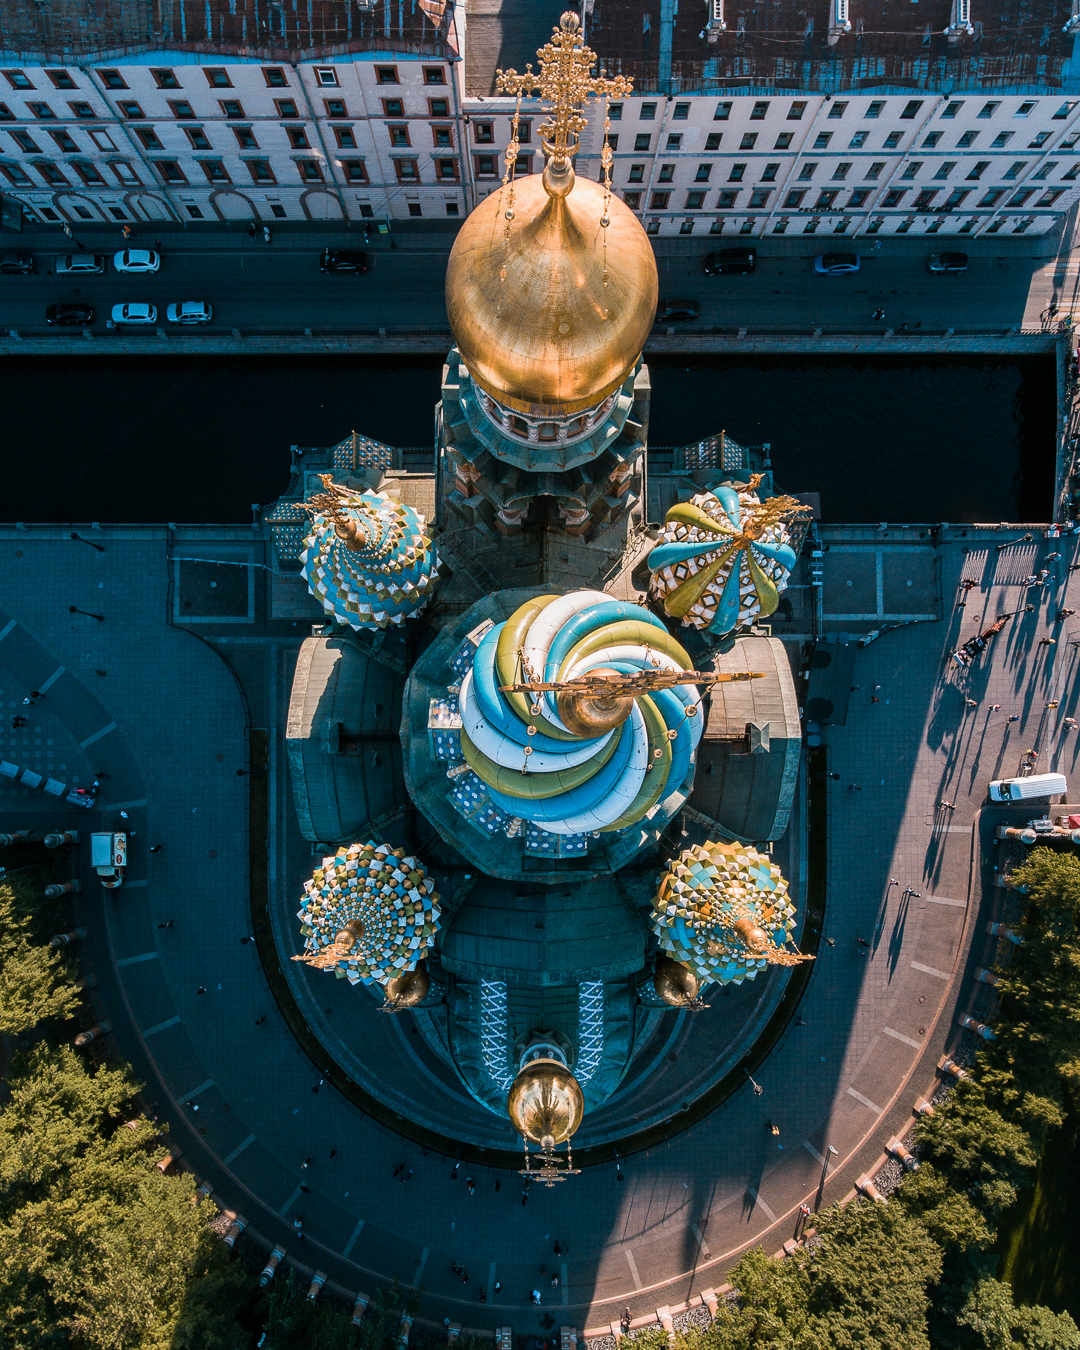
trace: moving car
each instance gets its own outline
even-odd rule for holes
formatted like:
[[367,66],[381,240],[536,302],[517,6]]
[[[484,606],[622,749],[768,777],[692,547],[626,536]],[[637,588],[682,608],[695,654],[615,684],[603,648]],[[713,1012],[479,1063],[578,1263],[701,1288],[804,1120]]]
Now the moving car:
[[35,271],[33,260],[30,253],[17,251],[3,251],[0,255],[0,274],[28,274]]
[[94,310],[89,304],[77,302],[50,305],[46,311],[46,323],[51,325],[68,326],[84,326],[90,324],[94,317]]
[[77,274],[97,274],[104,273],[107,269],[107,259],[105,255],[99,255],[84,253],[59,257],[55,260],[54,271],[56,275]]
[[657,321],[696,320],[699,316],[699,306],[695,300],[668,300],[661,303],[658,309]]
[[325,272],[346,272],[361,273],[368,271],[368,258],[366,253],[361,251],[333,250],[326,249],[320,259],[320,271]]
[[936,273],[945,272],[962,272],[968,269],[968,254],[956,252],[932,255],[928,262],[928,270]]
[[1010,802],[1061,795],[1067,793],[1067,781],[1064,775],[1057,773],[1048,773],[1024,777],[1003,779],[991,781],[989,785],[989,796],[993,801]]
[[115,324],[154,324],[157,319],[157,311],[155,305],[139,302],[129,302],[115,305],[111,312],[111,321]]
[[739,274],[746,274],[754,271],[756,267],[756,250],[752,248],[739,248],[710,252],[704,259],[703,270],[705,275],[710,276],[732,273]]
[[818,274],[840,274],[856,272],[860,267],[860,255],[848,253],[832,254],[820,255],[813,260],[812,270]]
[[123,250],[114,255],[114,266],[117,271],[128,273],[141,273],[156,272],[160,266],[160,255],[154,250]]
[[171,303],[167,308],[166,315],[169,322],[185,325],[207,323],[212,319],[212,307],[206,302],[188,302]]
[[127,861],[127,833],[96,832],[91,834],[91,863],[105,888],[114,889],[122,885],[124,872]]

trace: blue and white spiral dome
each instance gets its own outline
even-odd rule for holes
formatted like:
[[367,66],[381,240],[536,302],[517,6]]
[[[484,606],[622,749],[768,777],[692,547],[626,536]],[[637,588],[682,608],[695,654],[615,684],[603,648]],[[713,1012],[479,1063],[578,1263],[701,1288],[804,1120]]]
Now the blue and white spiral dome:
[[500,687],[527,681],[530,672],[544,682],[570,679],[600,667],[628,674],[652,669],[692,671],[692,661],[660,620],[636,604],[615,600],[599,591],[583,590],[561,596],[545,595],[528,601],[485,635],[460,686],[461,745],[466,761],[487,786],[493,802],[513,817],[537,824],[543,831],[565,835],[617,831],[644,819],[660,801],[677,792],[688,794],[703,718],[699,690],[688,683],[634,697],[624,723],[590,740],[570,731],[559,716],[555,693],[500,692]]

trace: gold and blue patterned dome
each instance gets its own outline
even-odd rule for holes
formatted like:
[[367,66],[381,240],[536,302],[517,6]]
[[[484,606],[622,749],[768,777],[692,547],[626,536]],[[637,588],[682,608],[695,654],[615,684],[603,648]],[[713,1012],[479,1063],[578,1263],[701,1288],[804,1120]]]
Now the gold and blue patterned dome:
[[320,969],[334,969],[339,978],[382,987],[416,969],[434,943],[439,924],[440,904],[432,882],[416,859],[388,845],[369,842],[341,846],[334,855],[326,857],[305,886],[298,917],[304,939],[305,953],[292,957]]
[[545,595],[529,600],[483,636],[457,693],[461,724],[460,743],[465,762],[486,786],[492,802],[512,818],[532,822],[551,834],[570,835],[617,831],[644,818],[659,801],[688,788],[703,721],[699,691],[692,683],[610,698],[552,691],[512,692],[507,686],[541,682],[564,682],[590,674],[618,677],[656,671],[693,672],[692,661],[659,620],[639,606],[585,589],[562,596]]
[[650,598],[670,616],[681,619],[683,624],[721,635],[775,611],[797,556],[790,543],[789,519],[809,509],[791,497],[771,497],[761,502],[755,490],[759,479],[756,474],[743,489],[724,485],[669,508],[659,543],[649,554]]
[[709,843],[687,849],[668,864],[662,876],[649,920],[663,950],[684,966],[702,983],[740,983],[772,964],[790,965],[806,958],[788,944],[795,925],[795,908],[788,895],[787,883],[777,866],[754,848],[743,844]]
[[421,514],[383,494],[371,491],[357,492],[333,483],[329,474],[321,475],[326,490],[305,504],[312,515],[312,526],[301,555],[302,573],[311,592],[334,621],[358,629],[378,630],[401,623],[425,607],[434,589],[438,559]]

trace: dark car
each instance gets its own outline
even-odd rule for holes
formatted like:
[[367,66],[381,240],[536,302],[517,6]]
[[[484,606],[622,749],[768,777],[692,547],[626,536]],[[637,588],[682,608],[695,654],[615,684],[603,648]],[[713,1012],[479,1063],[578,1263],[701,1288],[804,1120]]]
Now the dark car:
[[5,251],[0,254],[0,274],[28,274],[35,271],[33,260],[30,253],[13,251]]
[[89,304],[75,302],[50,305],[46,311],[46,323],[51,325],[70,326],[84,326],[90,324],[94,317],[94,310]]
[[657,321],[673,321],[696,320],[699,316],[699,306],[695,300],[686,300],[678,299],[661,302],[657,314]]
[[955,273],[966,271],[968,266],[968,255],[960,252],[950,252],[931,256],[928,262],[928,268],[931,272],[938,273],[948,272]]
[[362,273],[368,271],[368,258],[366,252],[360,251],[332,250],[328,249],[323,252],[320,262],[320,270],[324,272],[343,272]]
[[712,252],[705,256],[703,267],[704,274],[708,276],[720,275],[729,273],[746,274],[754,271],[756,267],[756,250],[752,248],[739,248]]

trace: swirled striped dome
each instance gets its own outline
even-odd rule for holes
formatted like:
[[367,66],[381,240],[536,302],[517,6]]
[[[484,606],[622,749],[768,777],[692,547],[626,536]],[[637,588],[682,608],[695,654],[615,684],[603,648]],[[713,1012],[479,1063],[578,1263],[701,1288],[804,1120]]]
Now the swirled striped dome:
[[[311,592],[335,621],[359,629],[375,630],[402,623],[425,606],[433,590],[438,559],[430,538],[426,534],[424,516],[378,492],[357,493],[336,485],[336,517],[326,511],[314,511],[311,532],[301,555],[302,573]],[[340,526],[356,526],[358,538],[351,541],[341,537]]]
[[757,617],[773,614],[796,558],[783,517],[805,509],[792,498],[769,498],[763,504],[754,491],[722,486],[669,508],[660,542],[650,553],[647,562],[651,573],[650,596],[668,615],[682,619],[683,624],[723,635]]
[[679,685],[629,699],[629,714],[620,725],[590,738],[571,731],[560,715],[555,693],[500,692],[500,686],[524,682],[532,671],[541,681],[567,680],[601,667],[628,675],[648,669],[693,670],[690,658],[658,619],[636,604],[615,600],[599,591],[585,590],[562,596],[539,596],[527,602],[485,635],[460,686],[461,746],[466,761],[487,786],[494,803],[513,817],[534,822],[546,832],[564,835],[616,831],[643,819],[665,796],[688,787],[703,721],[699,693],[694,685]]
[[391,980],[415,969],[433,944],[439,925],[440,905],[433,883],[416,859],[385,844],[353,843],[325,859],[305,884],[299,917],[306,951],[292,958],[323,969],[331,968],[354,984],[361,982],[384,987]]
[[788,896],[787,883],[777,866],[751,846],[710,842],[687,850],[666,865],[649,920],[663,950],[690,969],[702,983],[740,983],[771,964],[792,964],[804,958],[787,945],[795,925],[795,908]]

